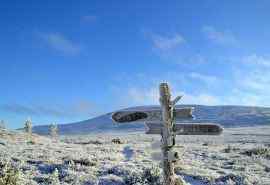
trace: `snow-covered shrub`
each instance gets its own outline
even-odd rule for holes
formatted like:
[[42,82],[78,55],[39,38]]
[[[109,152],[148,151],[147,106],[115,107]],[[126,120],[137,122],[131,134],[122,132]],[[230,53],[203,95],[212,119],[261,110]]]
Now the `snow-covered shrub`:
[[123,142],[119,139],[121,138],[113,138],[112,141],[112,143],[117,144],[123,144]]
[[224,149],[224,152],[227,153],[231,153],[232,149],[232,148],[229,144],[228,147]]
[[138,169],[126,168],[119,166],[115,166],[105,171],[104,175],[105,174],[109,174],[119,176],[123,178],[123,183],[124,181],[125,185],[157,185],[161,184],[161,173],[159,168],[153,166],[149,168],[150,167],[145,167],[142,169]]
[[131,173],[126,174],[123,178],[124,181],[126,185],[136,185],[143,184],[142,174],[140,172],[136,171],[128,171]]
[[215,183],[218,184],[225,183],[223,184],[234,185],[250,185],[250,184],[244,176],[237,175],[233,174],[227,174],[229,175],[222,176],[215,180]]
[[262,157],[268,159],[270,159],[270,149],[268,148],[261,147],[259,148],[255,148],[247,150],[241,153],[248,156],[255,156]]
[[65,159],[64,160],[64,164],[69,165],[74,165],[78,164],[84,166],[96,166],[97,164],[97,162],[93,160],[91,160],[88,158],[82,158],[74,159],[76,158],[71,159],[67,158]]
[[22,185],[23,174],[22,173],[19,169],[14,168],[10,163],[6,162],[4,164],[1,160],[0,167],[0,185]]
[[54,172],[51,174],[49,179],[50,183],[50,184],[55,185],[60,185],[59,177],[59,173],[57,168],[55,168]]
[[57,168],[58,175],[59,173],[59,175],[61,179],[63,175],[61,175],[65,173],[63,172],[68,168],[65,165],[61,164],[41,164],[39,165],[38,166],[38,171],[39,169],[40,173],[45,174],[50,174],[54,173]]
[[105,176],[100,178],[98,184],[99,185],[125,185],[127,184],[123,182],[122,178],[112,174]]
[[150,168],[145,168],[143,172],[142,179],[144,179],[144,183],[145,182],[150,185],[156,185],[161,184],[161,173],[160,168],[153,166]]

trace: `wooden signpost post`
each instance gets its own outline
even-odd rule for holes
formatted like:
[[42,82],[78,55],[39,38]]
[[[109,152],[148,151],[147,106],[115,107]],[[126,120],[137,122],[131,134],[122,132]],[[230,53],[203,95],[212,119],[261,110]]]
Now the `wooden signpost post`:
[[177,178],[176,177],[174,171],[174,165],[172,161],[173,159],[177,157],[177,153],[174,153],[173,148],[175,144],[175,135],[173,132],[174,128],[173,119],[173,112],[174,106],[171,101],[171,97],[170,90],[168,84],[164,83],[160,83],[160,101],[162,112],[163,123],[162,134],[162,143],[163,163],[163,167],[164,179],[163,183],[167,185],[183,184],[182,180]]
[[199,124],[195,123],[181,123],[177,124],[174,122],[193,118],[192,113],[193,108],[176,108],[175,105],[181,99],[180,95],[173,100],[171,100],[171,95],[169,87],[167,83],[161,83],[159,88],[160,94],[160,100],[161,108],[156,109],[134,110],[122,111],[116,112],[112,114],[112,118],[115,122],[119,123],[134,122],[145,122],[147,127],[146,134],[160,134],[162,138],[162,146],[161,146],[163,157],[163,185],[183,185],[184,181],[176,176],[174,170],[174,162],[178,160],[179,157],[177,152],[174,151],[175,141],[176,135],[217,135],[221,134],[223,129],[218,125],[207,123],[208,124],[202,123]]

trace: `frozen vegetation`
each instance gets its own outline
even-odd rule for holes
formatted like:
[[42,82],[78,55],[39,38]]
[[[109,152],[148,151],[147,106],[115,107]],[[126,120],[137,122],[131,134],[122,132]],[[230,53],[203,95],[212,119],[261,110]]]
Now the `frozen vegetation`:
[[[70,136],[63,136],[57,139],[33,134],[31,142],[27,139],[28,137],[27,133],[11,131],[0,129],[0,185],[9,184],[27,185],[36,184],[50,184],[115,185],[141,185],[148,184],[156,185],[161,184],[161,170],[159,158],[159,144],[160,136],[152,135],[146,135],[141,132],[125,134],[120,135],[115,133],[107,134],[84,135]],[[223,135],[219,136],[177,136],[177,146],[176,148],[181,155],[181,161],[177,163],[176,173],[184,178],[186,182],[195,185],[226,185],[224,184],[233,185],[270,185],[270,126],[252,127],[234,128],[226,129]]]

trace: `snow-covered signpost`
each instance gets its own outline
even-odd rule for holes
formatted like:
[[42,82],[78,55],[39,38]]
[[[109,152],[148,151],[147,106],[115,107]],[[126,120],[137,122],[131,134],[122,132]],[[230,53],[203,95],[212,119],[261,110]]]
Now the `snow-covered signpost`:
[[150,108],[142,109],[138,110],[134,109],[119,111],[112,114],[112,118],[115,122],[119,123],[132,122],[145,122],[148,129],[145,134],[160,134],[162,138],[162,146],[161,146],[163,157],[163,174],[164,178],[163,183],[165,185],[183,185],[184,181],[176,176],[174,170],[174,164],[179,158],[178,153],[174,151],[175,141],[176,135],[217,135],[221,134],[223,129],[218,125],[213,124],[209,123],[183,123],[177,124],[174,122],[179,121],[183,122],[185,120],[193,118],[192,113],[193,108],[176,108],[175,105],[181,98],[180,96],[176,97],[172,102],[171,97],[170,89],[167,83],[161,83],[159,88],[160,92],[160,100],[161,108]]
[[160,83],[160,101],[162,113],[162,118],[163,126],[162,124],[160,125],[162,138],[162,146],[163,162],[164,184],[168,185],[183,184],[182,180],[181,179],[177,179],[174,172],[174,166],[172,160],[174,160],[178,157],[177,153],[173,151],[173,147],[175,144],[175,135],[173,131],[173,116],[174,104],[181,98],[176,98],[176,100],[173,105],[171,100],[171,96],[170,91],[168,84],[164,83]]

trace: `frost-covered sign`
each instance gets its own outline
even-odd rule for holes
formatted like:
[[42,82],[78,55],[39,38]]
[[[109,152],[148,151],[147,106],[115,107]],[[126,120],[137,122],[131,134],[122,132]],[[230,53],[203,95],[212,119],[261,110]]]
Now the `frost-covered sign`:
[[[210,124],[204,123],[201,124],[197,123],[180,123],[178,124],[174,124],[173,127],[173,131],[175,135],[218,135],[222,133],[222,128],[218,125],[213,124],[209,123]],[[146,133],[147,134],[162,134],[163,124],[162,122],[145,122],[147,128]]]
[[193,109],[192,107],[182,108],[176,108],[175,106],[177,102],[181,99],[181,95],[177,97],[172,101],[169,87],[167,83],[161,83],[159,88],[160,92],[160,101],[161,107],[153,109],[153,108],[141,110],[135,110],[119,111],[112,114],[112,120],[118,123],[137,122],[145,122],[147,129],[145,134],[160,134],[162,139],[162,143],[161,150],[162,148],[163,159],[164,185],[180,185],[185,184],[181,178],[177,178],[174,172],[174,163],[179,159],[178,153],[174,151],[175,141],[176,135],[217,135],[221,134],[223,129],[219,125],[215,124],[207,123],[184,123],[188,120],[193,119],[192,113]]
[[[162,112],[161,108],[144,108],[146,109],[134,110],[125,110],[113,113],[112,118],[115,122],[119,123],[134,122],[145,122],[162,121]],[[174,120],[178,120],[180,121],[185,119],[189,119],[193,118],[192,115],[193,108],[174,108],[173,112],[174,118]]]

